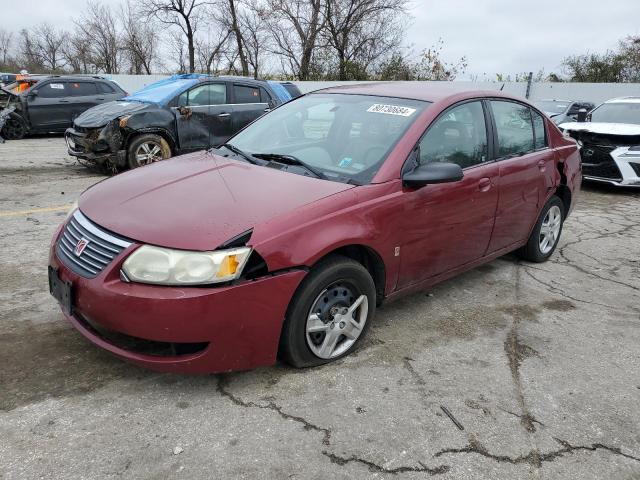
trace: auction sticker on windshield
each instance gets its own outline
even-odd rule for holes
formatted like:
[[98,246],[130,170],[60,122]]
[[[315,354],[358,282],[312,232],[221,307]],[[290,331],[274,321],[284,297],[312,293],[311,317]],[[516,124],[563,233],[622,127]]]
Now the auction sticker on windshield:
[[407,107],[391,105],[381,104],[375,104],[367,109],[367,112],[376,113],[395,115],[407,117],[411,116],[417,109]]

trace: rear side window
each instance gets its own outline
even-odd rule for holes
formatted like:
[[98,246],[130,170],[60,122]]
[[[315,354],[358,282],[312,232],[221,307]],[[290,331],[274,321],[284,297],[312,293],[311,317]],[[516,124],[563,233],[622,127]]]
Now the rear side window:
[[498,142],[498,157],[502,158],[510,156],[518,156],[523,155],[534,150],[534,134],[531,111],[528,107],[514,102],[500,101],[491,101],[494,116],[497,130]]
[[210,84],[200,85],[185,92],[180,95],[178,101],[178,106],[200,106],[219,105],[226,104],[226,85],[221,83],[219,84]]
[[115,91],[111,85],[104,83],[98,83],[97,85],[100,93],[110,94],[115,93]]
[[481,102],[475,101],[453,107],[437,119],[431,126],[420,142],[420,163],[435,162],[450,162],[455,163],[464,168],[480,164],[488,160],[488,146],[484,111]]
[[543,117],[540,114],[533,110],[530,110],[533,118],[534,134],[535,145],[534,146],[536,150],[544,148],[548,146],[548,145]]
[[37,90],[38,96],[45,98],[53,98],[64,97],[69,96],[68,84],[61,82],[53,82],[40,86]]
[[67,86],[69,90],[68,95],[73,96],[86,96],[95,95],[97,92],[96,84],[92,82],[68,82]]
[[234,87],[235,102],[240,104],[245,103],[260,103],[265,100],[261,100],[260,93],[260,88],[234,84],[233,89]]

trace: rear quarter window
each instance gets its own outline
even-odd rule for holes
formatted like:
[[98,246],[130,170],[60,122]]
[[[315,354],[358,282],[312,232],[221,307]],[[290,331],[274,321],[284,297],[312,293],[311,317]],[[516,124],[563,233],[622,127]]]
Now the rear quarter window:
[[260,89],[256,87],[247,86],[234,84],[233,88],[234,92],[235,99],[235,103],[241,104],[246,103],[261,103]]
[[105,83],[98,83],[97,86],[100,93],[110,94],[115,93],[115,89],[110,85]]

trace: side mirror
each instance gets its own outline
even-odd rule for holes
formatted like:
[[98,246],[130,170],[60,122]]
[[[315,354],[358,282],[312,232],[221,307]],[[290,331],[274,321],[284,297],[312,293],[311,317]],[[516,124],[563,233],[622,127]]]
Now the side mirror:
[[577,122],[583,123],[586,122],[588,113],[586,109],[584,108],[583,108],[579,110],[577,116]]
[[430,162],[419,165],[411,171],[405,173],[402,177],[403,185],[410,188],[420,188],[426,185],[431,184],[446,183],[457,182],[463,178],[463,172],[461,167],[455,163],[441,162]]
[[30,99],[36,98],[38,95],[38,91],[36,90],[32,90],[34,91],[30,91],[27,95],[27,98]]

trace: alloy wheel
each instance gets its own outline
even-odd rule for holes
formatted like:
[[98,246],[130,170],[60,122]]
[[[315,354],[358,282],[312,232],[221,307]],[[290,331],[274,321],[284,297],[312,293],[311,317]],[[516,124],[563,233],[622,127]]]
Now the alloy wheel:
[[562,214],[560,209],[557,205],[553,205],[548,211],[544,218],[540,229],[539,242],[539,246],[541,254],[547,254],[553,249],[558,239],[561,227],[562,219]]
[[135,155],[137,163],[141,166],[150,164],[163,159],[162,153],[162,149],[160,145],[154,142],[149,141],[144,143],[140,144],[136,150]]
[[366,324],[369,309],[367,296],[358,291],[354,286],[341,280],[331,285],[320,293],[314,302],[307,317],[306,330],[307,343],[313,354],[322,359],[329,359],[337,357],[348,351],[354,344],[361,334]]

